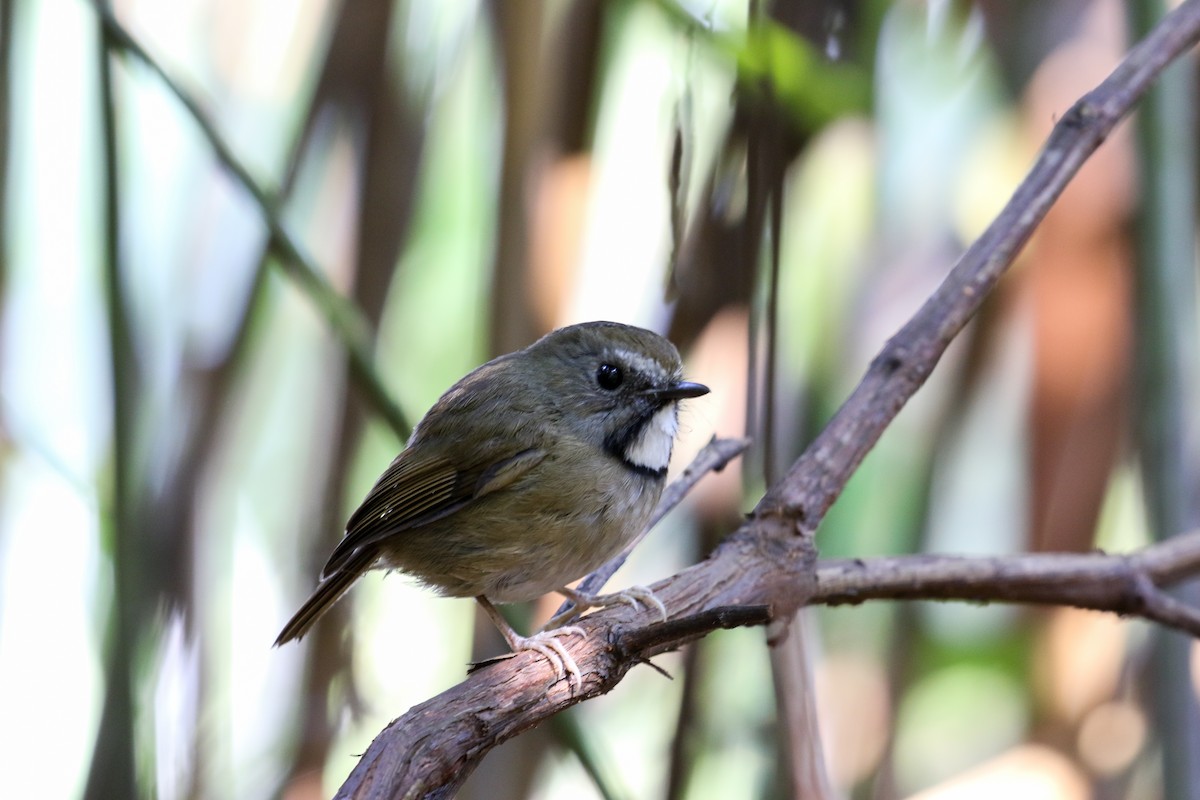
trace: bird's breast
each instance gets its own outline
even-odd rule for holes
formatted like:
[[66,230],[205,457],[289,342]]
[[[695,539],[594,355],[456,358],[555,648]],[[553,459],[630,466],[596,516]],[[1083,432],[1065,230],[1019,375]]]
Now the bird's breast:
[[590,497],[560,514],[526,530],[523,552],[514,554],[506,569],[497,570],[490,578],[487,596],[498,602],[518,602],[533,599],[578,580],[613,558],[643,530],[660,496],[663,480],[613,469],[610,479],[591,483]]

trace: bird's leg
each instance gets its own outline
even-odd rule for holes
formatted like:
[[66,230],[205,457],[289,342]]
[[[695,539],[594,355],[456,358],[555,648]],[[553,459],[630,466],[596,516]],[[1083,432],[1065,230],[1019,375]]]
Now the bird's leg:
[[567,678],[572,685],[578,688],[582,686],[582,675],[576,662],[556,637],[571,635],[585,636],[584,629],[574,626],[562,627],[553,631],[543,630],[529,637],[520,636],[508,623],[489,600],[484,595],[478,595],[475,599],[499,630],[513,653],[530,650],[540,653],[555,667],[559,679]]
[[574,619],[588,609],[623,604],[632,605],[636,610],[644,605],[655,608],[659,613],[662,621],[666,621],[668,616],[665,606],[647,587],[633,586],[619,592],[602,595],[589,595],[566,587],[554,590],[570,600],[573,606],[547,622],[542,631],[550,631]]

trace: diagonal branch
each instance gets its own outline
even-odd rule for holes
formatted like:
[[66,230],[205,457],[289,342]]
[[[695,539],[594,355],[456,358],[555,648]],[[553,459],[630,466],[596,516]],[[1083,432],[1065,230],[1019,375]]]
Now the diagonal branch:
[[[597,594],[611,577],[622,567],[629,555],[653,528],[682,500],[707,473],[720,471],[731,461],[742,454],[750,446],[750,439],[719,438],[714,436],[698,454],[678,478],[665,488],[663,494],[644,531],[640,534],[615,557],[579,582],[577,590],[585,594]],[[552,617],[559,617],[575,604],[568,600],[561,604]]]
[[[838,584],[860,594],[840,597],[843,603],[864,597],[852,578],[857,570],[874,571],[882,562],[835,562],[818,569],[812,534],[862,459],[897,413],[929,376],[944,350],[975,312],[1082,163],[1100,145],[1163,68],[1200,39],[1200,0],[1185,0],[1136,45],[1109,78],[1082,99],[1059,121],[1032,169],[998,218],[963,256],[942,285],[872,362],[864,379],[821,434],[788,472],[762,499],[752,516],[704,561],[652,587],[672,614],[667,623],[651,624],[653,614],[624,608],[607,610],[580,620],[588,638],[570,649],[583,674],[582,688],[573,693],[565,681],[554,682],[552,668],[535,654],[523,653],[472,674],[465,682],[410,710],[377,736],[338,794],[339,798],[448,797],[489,749],[569,706],[612,689],[632,666],[720,627],[789,619],[797,608],[821,599]],[[1161,586],[1200,570],[1195,552],[1186,548],[1193,536],[1149,548],[1137,556],[1038,556],[941,562],[964,571],[959,586],[991,580],[992,587],[1039,569],[1075,570],[1067,580],[1054,571],[1043,583],[1025,578],[1025,597],[982,597],[1002,601],[1066,603],[1137,615],[1193,631],[1196,615],[1158,592]],[[914,576],[895,579],[896,589],[924,581],[927,592],[952,590],[948,576],[938,581],[923,556],[902,563]],[[1079,585],[1109,570],[1118,575],[1096,589]]]
[[861,383],[783,480],[771,488],[760,502],[756,513],[786,513],[796,517],[808,531],[814,531],[858,465],[902,407],[930,375],[947,346],[972,317],[1080,167],[1128,113],[1165,66],[1191,48],[1200,36],[1200,4],[1189,0],[1165,16],[1146,38],[1133,47],[1107,80],[1076,102],[1054,127],[1036,162],[999,215],[959,260],[944,282],[874,359]]

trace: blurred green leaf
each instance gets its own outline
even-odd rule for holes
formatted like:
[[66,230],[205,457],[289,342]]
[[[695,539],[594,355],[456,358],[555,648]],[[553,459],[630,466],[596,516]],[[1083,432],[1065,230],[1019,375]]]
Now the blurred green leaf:
[[672,21],[723,57],[736,63],[738,87],[761,101],[774,104],[802,130],[815,130],[842,116],[866,112],[870,102],[870,83],[868,73],[856,64],[831,62],[810,43],[786,27],[770,19],[756,20],[746,31],[734,32],[716,30],[674,2],[660,0],[658,5]]
[[830,62],[808,42],[774,21],[765,21],[752,26],[733,54],[737,62],[739,86],[765,100],[775,102],[799,126],[806,129],[819,128],[839,117],[867,111],[869,101],[869,85],[867,77],[859,67],[850,64]]

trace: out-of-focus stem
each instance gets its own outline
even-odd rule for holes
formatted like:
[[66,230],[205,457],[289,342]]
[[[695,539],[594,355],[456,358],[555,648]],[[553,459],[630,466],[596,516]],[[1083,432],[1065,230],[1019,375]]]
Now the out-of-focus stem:
[[[1192,528],[1198,520],[1191,497],[1197,480],[1195,434],[1197,334],[1196,289],[1196,190],[1194,62],[1184,59],[1169,67],[1146,96],[1137,119],[1141,198],[1137,230],[1134,433],[1140,458],[1147,511],[1151,527],[1159,536],[1170,536]],[[1163,757],[1164,797],[1200,797],[1200,763],[1193,755],[1200,751],[1200,710],[1188,671],[1190,640],[1177,632],[1161,631],[1151,667],[1157,732]],[[1130,4],[1131,36],[1142,37],[1167,10],[1162,0],[1136,0]],[[1193,589],[1187,599],[1194,602],[1200,594]]]

